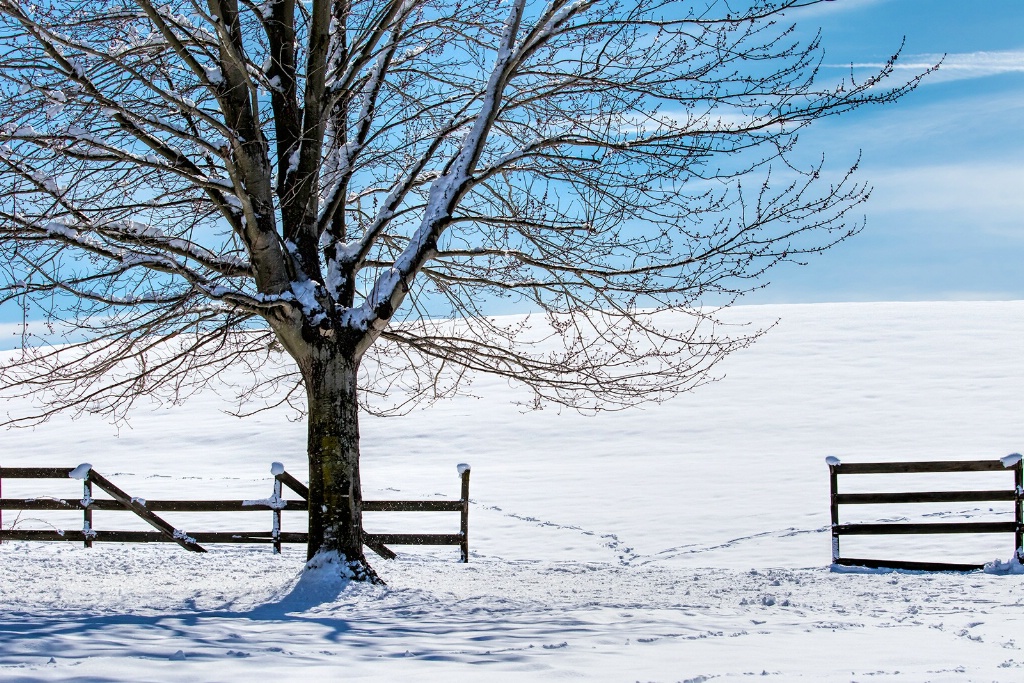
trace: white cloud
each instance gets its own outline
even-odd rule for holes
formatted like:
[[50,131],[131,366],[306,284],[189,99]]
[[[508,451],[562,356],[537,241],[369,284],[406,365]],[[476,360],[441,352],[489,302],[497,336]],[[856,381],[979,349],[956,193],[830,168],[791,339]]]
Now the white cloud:
[[979,232],[1008,239],[1017,244],[1024,238],[1024,169],[1017,164],[980,162],[868,170],[864,173],[865,177],[875,188],[868,210],[868,215],[886,212],[909,212],[922,216],[943,217],[935,227],[940,232],[943,224],[950,225],[968,223]]
[[942,149],[951,154],[968,154],[973,161],[983,157],[1001,161],[1019,158],[1023,140],[1007,133],[1017,130],[1024,111],[1024,93],[1016,89],[1005,89],[998,92],[976,95],[952,90],[936,100],[921,99],[899,102],[895,106],[878,108],[867,107],[850,115],[822,121],[803,135],[807,149],[821,149],[831,153],[863,149],[866,162],[888,159],[895,155],[908,161],[922,156],[931,157]]
[[888,202],[891,208],[945,210],[979,206],[1011,212],[1024,217],[1024,167],[1007,163],[969,163],[910,167],[871,172],[871,181],[887,195]]
[[836,2],[832,0],[826,0],[825,2],[803,7],[787,10],[786,14],[796,19],[804,19],[858,10],[874,5],[883,4],[891,0],[845,0],[842,2]]
[[[909,56],[897,62],[896,69],[902,71],[920,72],[933,66],[941,61],[940,69],[925,80],[925,84],[977,78],[1009,73],[1024,73],[1024,50],[1006,50],[1004,51],[982,51],[966,53],[934,54],[928,54]],[[833,68],[863,68],[878,69],[885,65],[880,62],[861,62],[850,65],[831,64],[826,66]]]

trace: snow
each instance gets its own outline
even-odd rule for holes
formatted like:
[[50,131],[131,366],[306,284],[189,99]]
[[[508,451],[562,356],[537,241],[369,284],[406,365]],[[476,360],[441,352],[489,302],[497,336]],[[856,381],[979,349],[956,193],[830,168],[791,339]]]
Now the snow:
[[469,464],[465,463],[459,463],[457,466],[458,475],[462,476],[465,472],[470,471],[471,468]]
[[827,465],[831,466],[835,466],[841,464],[840,459],[834,456],[827,456],[825,459]]
[[284,509],[287,504],[285,500],[275,495],[268,498],[258,499],[249,499],[243,500],[242,505],[245,506],[255,506],[264,507],[272,509]]
[[[479,377],[468,394],[401,418],[363,420],[363,480],[366,499],[458,500],[451,466],[471,460],[470,564],[460,564],[456,547],[396,547],[398,560],[373,560],[387,587],[346,583],[336,558],[321,558],[304,574],[305,548],[288,544],[279,556],[265,546],[207,545],[203,555],[169,544],[6,543],[0,546],[0,681],[328,680],[601,681],[947,681],[1020,681],[1024,663],[1022,571],[1010,535],[902,537],[863,550],[911,560],[992,561],[985,572],[954,574],[830,570],[828,453],[845,463],[925,459],[996,459],[1022,448],[1024,302],[943,302],[737,307],[728,319],[778,325],[756,344],[725,361],[724,380],[658,405],[590,417],[555,409],[524,413],[510,402],[522,394],[505,379]],[[272,459],[304,481],[304,427],[282,409],[239,420],[224,413],[231,390],[217,384],[176,408],[136,411],[129,428],[118,429],[99,419],[55,418],[33,430],[0,431],[1,466],[72,465],[67,458],[87,459],[128,494],[150,499],[261,499],[273,494]],[[932,506],[859,506],[864,521],[896,518],[982,521],[1004,517],[1011,504],[958,503]],[[157,513],[185,532],[271,529],[270,509],[238,513]],[[370,532],[457,532],[457,513],[366,513]],[[80,497],[80,482],[3,480],[5,497]],[[921,490],[1012,484],[1012,471],[925,476]],[[94,528],[150,528],[128,513],[94,511]],[[903,481],[884,475],[849,476],[863,490],[900,490]],[[31,512],[63,529],[82,529],[79,512]],[[302,530],[304,515],[284,510],[282,531]],[[844,553],[853,555],[855,538],[843,538]]]
[[316,298],[316,289],[319,283],[313,280],[306,279],[291,282],[291,288],[294,298],[300,305],[307,316],[311,316],[310,320],[311,324],[316,325],[327,317]]
[[1012,454],[1005,456],[1000,459],[1003,466],[1007,468],[1012,467],[1018,463],[1022,460],[1022,455],[1019,453],[1012,453]]
[[177,103],[182,111],[193,110],[196,108],[196,102],[190,98],[186,97],[174,92],[168,92],[169,96]]
[[271,466],[271,474],[275,476],[279,475],[284,473],[285,469],[283,464],[279,462],[273,462]]
[[190,536],[184,531],[180,529],[174,529],[173,534],[173,538],[184,541],[190,544],[196,544],[195,538]]
[[207,177],[205,181],[224,189],[227,192],[234,192],[235,188],[234,185],[230,179],[215,177]]
[[40,183],[46,191],[52,194],[59,194],[61,190],[55,179],[52,177],[37,173],[32,175],[33,179]]
[[206,78],[210,84],[216,86],[223,83],[223,74],[219,66],[212,65],[204,67]]
[[[402,272],[398,266],[392,267],[385,271],[380,275],[375,283],[371,292],[363,306],[365,318],[369,319],[373,311],[390,298],[392,292],[402,278]],[[403,252],[403,258],[407,255],[416,252],[410,248]],[[417,236],[423,235],[423,228],[417,231]]]
[[82,463],[68,473],[68,477],[74,479],[83,480],[87,478],[89,473],[92,469],[92,465],[88,463]]
[[984,570],[986,573],[1007,575],[1012,574],[1019,575],[1024,574],[1024,565],[1015,557],[1007,561],[996,560],[986,564]]
[[170,129],[177,133],[186,135],[190,132],[181,125],[161,116],[146,115],[143,118],[150,123],[154,125]]
[[160,238],[166,238],[167,236],[161,229],[150,224],[133,220],[117,221],[113,225],[135,235],[147,237]]

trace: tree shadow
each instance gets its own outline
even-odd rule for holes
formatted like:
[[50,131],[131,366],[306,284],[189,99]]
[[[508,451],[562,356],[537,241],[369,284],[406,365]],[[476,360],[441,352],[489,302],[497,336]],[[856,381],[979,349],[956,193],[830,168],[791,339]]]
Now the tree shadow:
[[[337,644],[352,629],[349,621],[336,617],[328,607],[339,600],[351,581],[328,562],[328,566],[303,570],[294,581],[267,600],[246,609],[189,610],[187,606],[154,614],[76,612],[41,614],[24,611],[5,613],[0,621],[0,666],[30,662],[43,664],[52,656],[72,659],[106,655],[163,660],[171,659],[182,648],[189,650],[188,659],[200,659],[233,654],[231,647],[283,651],[289,642],[254,642],[251,638],[241,639],[237,631],[254,633],[253,623],[260,622],[274,628],[292,623],[318,628],[317,639]],[[288,633],[292,628],[272,629],[278,633]]]

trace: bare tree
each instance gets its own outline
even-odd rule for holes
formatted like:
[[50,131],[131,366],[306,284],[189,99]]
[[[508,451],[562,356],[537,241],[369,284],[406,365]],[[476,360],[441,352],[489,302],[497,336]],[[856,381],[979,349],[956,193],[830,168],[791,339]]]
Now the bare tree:
[[[754,336],[723,331],[712,310],[763,284],[767,269],[841,242],[860,228],[845,216],[868,195],[849,170],[833,176],[792,156],[798,132],[812,121],[866,104],[891,102],[919,80],[889,84],[893,62],[868,77],[820,84],[818,38],[801,41],[785,15],[819,0],[707,2],[567,0],[204,0],[66,0],[35,4],[1,0],[0,225],[6,282],[2,301],[41,309],[70,336],[64,345],[29,348],[0,371],[8,391],[50,392],[34,414],[8,416],[9,424],[33,423],[66,408],[121,416],[141,394],[179,399],[226,367],[244,364],[254,369],[250,400],[283,383],[286,400],[306,398],[310,486],[309,552],[338,551],[358,577],[377,580],[362,551],[358,409],[396,410],[455,391],[466,371],[500,373],[530,386],[537,401],[593,409],[620,407],[676,394],[702,383],[716,362]],[[542,314],[543,326],[486,317],[489,303],[505,296]],[[664,322],[664,312],[680,313],[690,323]]]

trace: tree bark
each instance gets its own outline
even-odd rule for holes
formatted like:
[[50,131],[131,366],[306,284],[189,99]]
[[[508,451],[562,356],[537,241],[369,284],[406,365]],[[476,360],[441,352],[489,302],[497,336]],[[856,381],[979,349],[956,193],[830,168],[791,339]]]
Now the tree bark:
[[381,582],[364,557],[362,535],[362,503],[359,469],[359,437],[357,392],[358,358],[332,345],[324,345],[315,350],[304,373],[308,401],[309,523],[308,558],[312,560],[318,553],[337,552],[342,562],[351,570],[354,579]]

